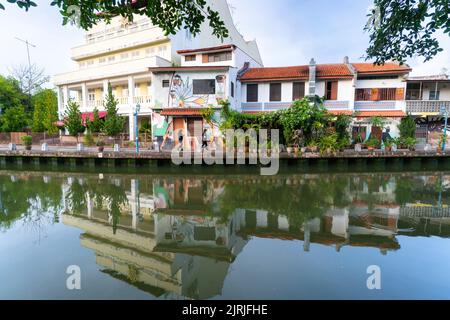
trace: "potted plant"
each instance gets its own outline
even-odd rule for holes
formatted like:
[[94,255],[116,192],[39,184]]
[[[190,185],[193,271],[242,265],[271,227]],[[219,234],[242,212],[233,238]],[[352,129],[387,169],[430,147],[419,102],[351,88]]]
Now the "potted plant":
[[26,135],[28,136],[25,136],[21,137],[21,139],[24,145],[26,150],[31,150],[32,148],[32,136]]
[[366,145],[369,151],[373,151],[380,146],[380,141],[378,139],[374,138],[370,138],[366,143]]
[[392,151],[392,147],[394,144],[394,140],[389,138],[384,142],[385,146],[385,150],[388,152],[391,152]]
[[100,138],[97,142],[98,152],[103,152],[104,150],[105,142],[101,139]]
[[358,133],[358,134],[355,140],[355,152],[360,152],[362,150],[362,146],[363,140],[361,133]]
[[404,140],[404,143],[406,146],[410,151],[414,151],[415,149],[416,143],[417,143],[416,139],[412,137],[409,137]]

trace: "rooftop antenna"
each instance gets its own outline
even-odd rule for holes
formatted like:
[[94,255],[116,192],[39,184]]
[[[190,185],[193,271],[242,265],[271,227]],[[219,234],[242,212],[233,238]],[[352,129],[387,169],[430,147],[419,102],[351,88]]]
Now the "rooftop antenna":
[[30,107],[31,105],[31,84],[32,78],[31,80],[32,75],[31,66],[30,52],[29,48],[30,46],[34,48],[37,46],[31,43],[27,40],[24,40],[17,37],[15,37],[15,39],[22,42],[26,44],[27,51],[28,65],[29,70],[28,88],[28,92],[30,100]]

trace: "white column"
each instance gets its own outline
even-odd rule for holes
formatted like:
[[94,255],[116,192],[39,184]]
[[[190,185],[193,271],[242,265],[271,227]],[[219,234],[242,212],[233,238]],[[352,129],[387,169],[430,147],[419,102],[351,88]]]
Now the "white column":
[[87,88],[86,83],[82,83],[82,108],[84,108],[86,110],[88,107],[87,90]]
[[67,85],[63,86],[63,102],[64,108],[66,107],[69,101],[70,97],[69,93],[69,89]]
[[128,79],[128,91],[129,97],[128,95],[129,115],[129,140],[134,142],[135,138],[135,133],[134,114],[133,115],[134,107],[134,102],[135,84],[133,76],[129,76]]
[[57,93],[58,111],[58,119],[61,120],[62,120],[62,116],[64,112],[64,106],[63,97],[61,91],[61,87],[59,86],[57,86]]
[[103,80],[103,96],[105,99],[108,94],[108,88],[109,84],[108,80]]

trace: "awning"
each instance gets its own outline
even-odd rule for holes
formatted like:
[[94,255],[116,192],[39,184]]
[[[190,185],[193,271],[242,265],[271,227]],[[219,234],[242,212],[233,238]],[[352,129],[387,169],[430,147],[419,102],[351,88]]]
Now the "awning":
[[202,117],[202,108],[166,108],[168,109],[163,109],[160,114],[163,116],[187,117]]
[[[93,121],[94,119],[94,112],[84,112],[86,113],[82,113],[82,120],[83,124],[85,124],[87,119],[90,121]],[[98,114],[100,119],[106,117],[107,113],[106,111],[99,111]]]
[[359,118],[384,117],[399,118],[403,118],[407,116],[406,113],[400,110],[391,110],[389,111],[360,111],[356,113],[356,117]]

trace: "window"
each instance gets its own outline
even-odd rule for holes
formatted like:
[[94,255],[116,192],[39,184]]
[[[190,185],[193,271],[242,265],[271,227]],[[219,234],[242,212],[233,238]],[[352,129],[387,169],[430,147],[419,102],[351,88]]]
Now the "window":
[[88,93],[88,100],[90,101],[94,101],[95,99],[95,93]]
[[100,58],[99,61],[100,65],[101,64],[105,63],[105,58]]
[[109,56],[108,59],[109,62],[111,62],[115,61],[115,56]]
[[80,62],[79,64],[80,68],[84,68],[85,66],[85,62]]
[[193,93],[194,95],[199,94],[215,94],[215,79],[203,79],[201,80],[193,80]]
[[162,83],[162,87],[165,88],[169,87],[170,85],[170,81],[168,80],[163,80]]
[[231,97],[234,97],[235,91],[235,85],[233,81],[230,83],[230,93]]
[[230,51],[226,52],[224,52],[209,54],[208,57],[208,62],[215,62],[228,61],[232,60],[232,52]]
[[337,99],[338,81],[329,81],[327,82],[326,83],[326,92],[325,96],[326,100],[337,100]]
[[88,66],[93,65],[94,61],[93,60],[89,60],[88,62],[87,60],[87,64]]
[[187,62],[191,62],[196,61],[196,55],[186,55],[185,57],[185,61]]
[[128,53],[122,53],[121,56],[122,61],[123,60],[128,58]]
[[358,101],[371,101],[372,99],[372,89],[356,89],[355,100]]
[[281,101],[281,83],[271,83],[270,86],[270,101]]
[[132,54],[133,57],[136,57],[140,55],[140,52],[138,51],[133,51]]
[[305,94],[305,83],[303,82],[294,82],[293,85],[293,95],[292,99],[293,101],[298,100],[304,98]]
[[440,96],[440,92],[439,90],[435,91],[437,90],[433,90],[429,92],[429,100],[439,100]]
[[388,101],[392,101],[396,100],[396,88],[383,88],[379,89],[379,98],[378,100]]
[[406,100],[421,100],[421,94],[422,90],[421,85],[420,83],[408,83],[407,85],[406,96]]
[[258,102],[258,84],[248,84],[247,87],[247,102]]

